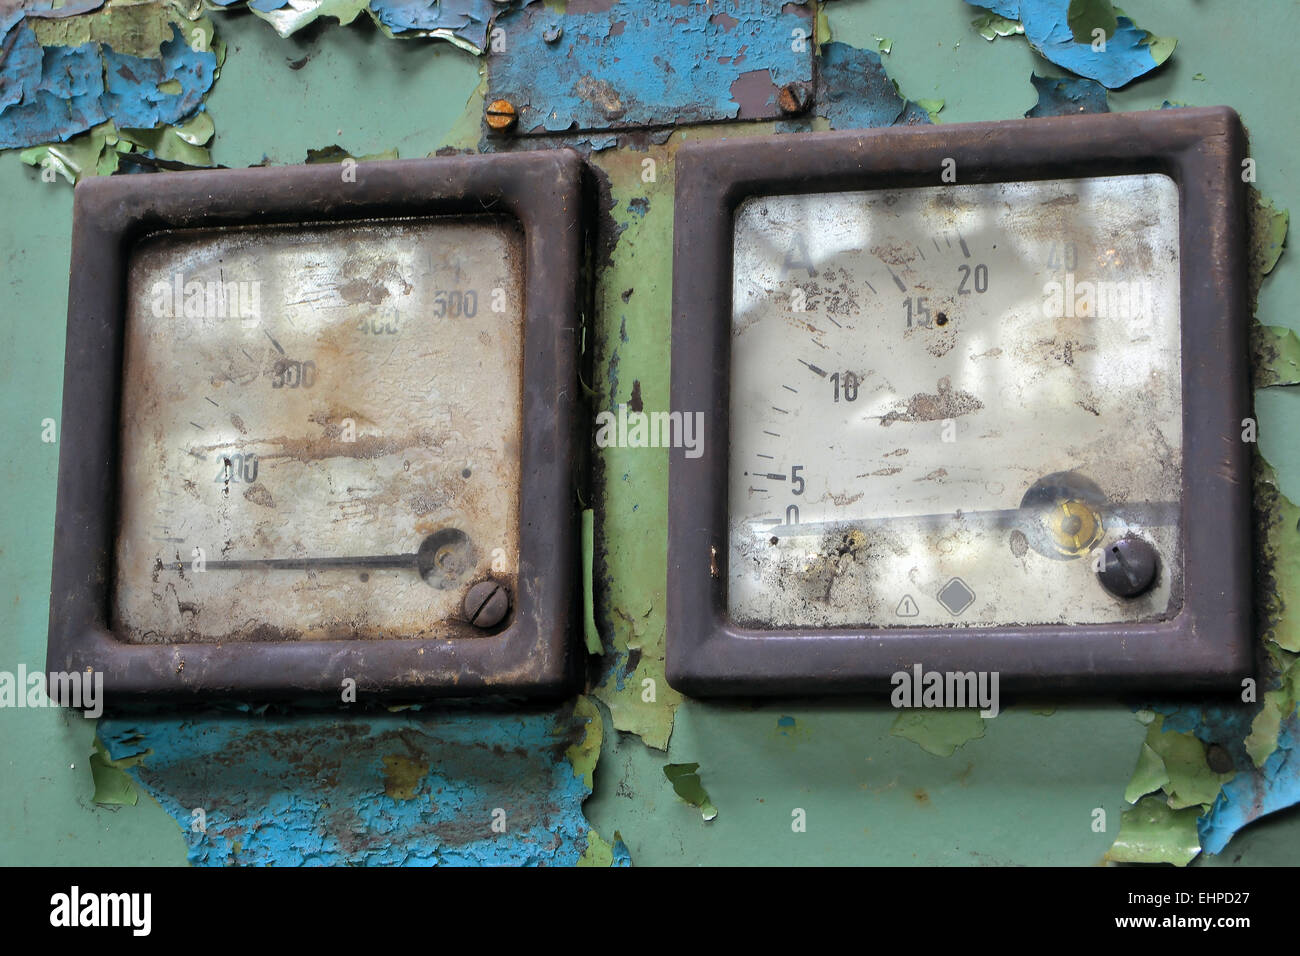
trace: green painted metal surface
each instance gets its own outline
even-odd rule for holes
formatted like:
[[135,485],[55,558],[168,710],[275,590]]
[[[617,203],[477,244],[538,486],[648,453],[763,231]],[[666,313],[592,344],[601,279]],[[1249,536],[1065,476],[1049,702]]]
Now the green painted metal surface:
[[[593,692],[606,711],[605,741],[586,815],[601,835],[621,834],[635,863],[1098,864],[1118,831],[1124,791],[1147,731],[1128,706],[1115,702],[1013,704],[949,757],[936,756],[890,732],[897,714],[881,701],[680,702],[671,726],[667,704],[678,699],[662,680],[667,462],[663,449],[601,450],[602,493],[597,510],[597,619],[607,646],[630,665]],[[338,143],[356,156],[396,147],[403,158],[478,143],[482,102],[480,61],[449,45],[391,41],[367,24],[318,26],[285,41],[251,15],[217,18],[229,54],[207,105],[217,127],[212,158],[229,166],[301,162],[309,149]],[[60,417],[71,203],[66,183],[47,184],[12,152],[0,155],[4,209],[0,245],[7,316],[0,324],[0,405],[5,437],[0,536],[0,670],[43,663],[58,445],[40,442],[43,419]],[[1110,96],[1111,110],[1158,108],[1164,101],[1235,106],[1250,130],[1260,189],[1280,207],[1300,209],[1300,130],[1292,118],[1300,86],[1291,48],[1293,3],[1252,3],[1248,16],[1181,0],[1129,9],[1139,22],[1179,37],[1178,51],[1160,72]],[[90,768],[94,723],[51,708],[9,711],[0,740],[0,863],[185,863],[185,845],[175,820],[146,795],[135,806],[96,806]],[[649,410],[668,409],[673,154],[682,137],[718,134],[698,128],[645,151],[619,148],[592,155],[610,181],[613,220],[624,229],[598,281],[594,388],[601,408],[638,400]],[[959,0],[872,0],[828,5],[834,40],[873,50],[889,38],[885,66],[908,99],[943,99],[942,122],[1018,118],[1036,101],[1029,74],[1063,75],[1014,36],[987,42],[970,25],[977,12]],[[1300,392],[1276,387],[1258,394],[1261,452],[1276,467],[1283,492],[1300,500]],[[1205,865],[1291,863],[1300,858],[1300,814],[1294,809],[1250,827]],[[1300,328],[1288,304],[1300,296],[1300,262],[1286,254],[1262,291],[1258,315],[1264,324]],[[719,815],[710,821],[676,795],[662,768],[667,763],[693,763]],[[733,128],[733,134],[770,135],[770,125]],[[1096,808],[1106,811],[1106,832],[1093,829]],[[655,182],[643,179],[646,158],[655,159]],[[807,830],[791,829],[801,809]],[[648,678],[656,700],[644,700]]]

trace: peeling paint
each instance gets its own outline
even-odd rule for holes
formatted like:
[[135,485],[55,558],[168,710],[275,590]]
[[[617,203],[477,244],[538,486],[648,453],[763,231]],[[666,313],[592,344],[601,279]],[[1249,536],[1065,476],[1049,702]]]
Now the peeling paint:
[[[1094,49],[1093,42],[1079,42],[1078,36],[1093,37],[1091,30],[1101,21],[1070,22],[1071,0],[967,0],[971,5],[982,8],[1004,20],[1019,21],[1023,28],[1023,34],[1034,49],[1054,64],[1081,76],[1095,80],[1110,89],[1120,88],[1164,63],[1173,52],[1176,42],[1173,38],[1160,37],[1138,28],[1131,19],[1112,9],[1109,3],[1096,5],[1110,11],[1115,27],[1106,32],[1104,49]],[[998,35],[1006,35],[1002,21],[988,20],[982,16],[974,22],[984,37],[991,31]]]
[[1136,805],[1123,813],[1120,832],[1106,856],[1110,861],[1125,863],[1169,863],[1184,865],[1196,857],[1200,850],[1197,834],[1197,809],[1174,810],[1158,797],[1148,796],[1142,798]]
[[[166,809],[183,829],[193,865],[575,865],[592,848],[591,829],[582,813],[599,747],[599,714],[581,701],[558,712],[421,712],[339,714],[212,712],[196,717],[157,716],[104,718],[98,728],[109,756]],[[627,865],[626,850],[612,861]],[[121,757],[140,757],[126,766]]]
[[1263,816],[1300,803],[1300,720],[1294,713],[1282,726],[1277,742],[1277,748],[1261,767],[1253,772],[1242,774],[1226,784],[1208,815],[1199,820],[1198,826],[1201,843],[1206,852],[1217,854],[1223,850],[1232,836],[1241,828]]
[[[666,449],[600,448],[595,461],[599,519],[595,542],[596,616],[606,650],[593,694],[608,708],[614,728],[636,734],[651,748],[667,750],[676,710],[682,699],[666,682],[664,664],[666,555],[661,547],[646,547],[643,542],[662,539],[667,506],[668,474]],[[672,261],[660,251],[671,247],[675,153],[683,134],[677,133],[666,145],[592,155],[608,186],[609,217],[603,224],[609,257],[597,280],[596,366],[606,371],[597,410],[614,409],[631,401],[636,387],[646,408],[667,408],[670,377],[666,350],[657,344],[668,324]],[[723,128],[701,127],[691,135],[719,135]],[[654,165],[654,181],[644,180],[647,160]]]
[[924,108],[908,112],[911,105],[898,91],[896,84],[886,74],[880,55],[874,51],[858,49],[843,43],[831,42],[822,46],[818,77],[818,92],[815,105],[816,111],[836,130],[881,127],[899,124],[927,123],[931,120]]
[[1070,115],[1081,113],[1104,113],[1109,112],[1105,87],[1092,80],[1080,78],[1054,78],[1031,74],[1030,79],[1038,94],[1038,102],[1024,115],[1029,118]]
[[[208,50],[197,51],[188,46],[181,24],[172,22],[170,39],[160,45],[157,58],[147,58],[116,52],[108,43],[90,43],[74,47],[41,47],[32,28],[22,22],[0,40],[10,50],[3,63],[3,80],[0,85],[0,149],[63,141],[112,119],[119,128],[147,128],[177,123],[194,112],[213,83],[218,65],[217,54]],[[179,92],[164,92],[162,86],[175,90],[173,81],[180,84]]]
[[94,789],[93,799],[96,804],[134,806],[138,803],[138,794],[132,781],[126,770],[143,759],[145,755],[137,754],[123,757],[117,760],[112,759],[101,741],[97,737],[94,742],[94,750],[89,759]]
[[1283,252],[1289,228],[1289,210],[1280,210],[1253,186],[1249,189],[1250,203],[1248,209],[1250,228],[1250,299],[1252,311],[1257,311],[1259,289],[1265,277],[1272,272]]
[[[507,37],[506,50],[487,59],[488,100],[507,99],[519,112],[519,129],[526,134],[709,122],[728,119],[770,118],[780,115],[776,93],[788,83],[813,81],[811,11],[798,4],[787,4],[778,11],[758,0],[699,0],[649,6],[629,0],[617,0],[599,9],[565,14],[560,39],[548,42],[546,26],[554,15],[540,3],[507,13],[498,20]],[[804,42],[792,42],[794,30],[804,30]]]
[[699,763],[685,763],[681,764],[668,764],[663,767],[664,775],[671,783],[676,794],[685,802],[700,809],[704,821],[709,822],[717,817],[718,811],[704,788],[697,772],[699,768]]
[[1254,383],[1256,387],[1289,386],[1300,384],[1300,337],[1291,329],[1279,326],[1257,326],[1254,330],[1253,342],[1254,360]]

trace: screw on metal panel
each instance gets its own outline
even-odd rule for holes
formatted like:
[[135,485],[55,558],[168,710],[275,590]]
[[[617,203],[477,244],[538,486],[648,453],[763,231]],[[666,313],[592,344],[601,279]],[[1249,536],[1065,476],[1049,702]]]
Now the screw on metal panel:
[[810,107],[812,99],[811,89],[807,83],[793,82],[782,87],[778,94],[778,106],[785,115],[798,115],[803,113]]
[[479,582],[472,586],[466,594],[463,604],[465,616],[476,627],[487,629],[494,627],[504,619],[510,607],[510,596],[507,588],[496,581],[488,580]]
[[557,42],[563,36],[563,27],[557,24],[553,24],[545,29],[543,33],[543,41],[549,44]]
[[1138,596],[1150,588],[1155,579],[1159,561],[1157,553],[1152,545],[1140,537],[1129,535],[1120,539],[1105,549],[1101,569],[1097,571],[1098,580],[1109,592],[1118,597],[1129,598]]
[[486,120],[489,127],[495,131],[502,132],[511,130],[517,122],[517,113],[515,107],[508,101],[501,98],[487,105],[486,114]]
[[1207,764],[1213,772],[1222,774],[1231,772],[1235,769],[1233,759],[1229,751],[1219,743],[1207,745],[1206,752]]

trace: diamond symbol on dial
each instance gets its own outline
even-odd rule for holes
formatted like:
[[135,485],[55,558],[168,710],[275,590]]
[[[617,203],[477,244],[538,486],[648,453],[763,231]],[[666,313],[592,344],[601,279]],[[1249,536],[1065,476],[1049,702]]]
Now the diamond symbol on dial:
[[937,593],[937,599],[949,612],[955,616],[959,615],[971,605],[975,598],[975,594],[966,583],[959,578],[954,577]]

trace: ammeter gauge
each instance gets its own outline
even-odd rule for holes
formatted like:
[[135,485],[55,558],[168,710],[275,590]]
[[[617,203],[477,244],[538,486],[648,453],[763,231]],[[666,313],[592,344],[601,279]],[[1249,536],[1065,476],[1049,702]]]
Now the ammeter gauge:
[[710,414],[705,455],[672,457],[668,665],[675,685],[690,691],[868,689],[917,664],[936,670],[997,671],[1005,681],[1044,685],[1210,683],[1243,676],[1248,628],[1246,385],[1240,128],[1230,110],[1182,110],[1160,113],[700,144],[680,155],[673,346],[673,408]]
[[258,692],[338,691],[349,677],[360,691],[448,695],[545,693],[563,689],[570,677],[580,423],[577,392],[583,281],[582,163],[569,151],[485,159],[436,159],[354,166],[124,177],[78,187],[51,626],[51,667],[103,670],[107,693],[228,690]]

